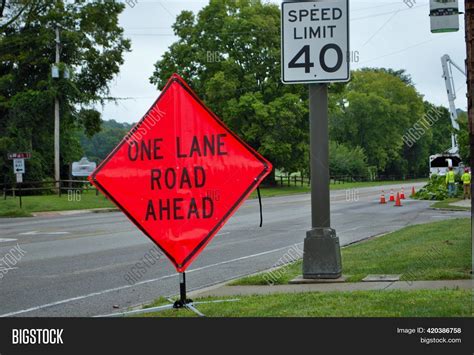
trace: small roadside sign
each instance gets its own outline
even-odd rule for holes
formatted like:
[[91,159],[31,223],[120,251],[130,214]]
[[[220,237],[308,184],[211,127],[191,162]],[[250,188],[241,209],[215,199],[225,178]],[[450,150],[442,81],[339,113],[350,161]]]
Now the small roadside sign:
[[30,159],[31,157],[31,153],[29,152],[22,152],[18,153],[9,153],[8,152],[7,157],[9,160],[18,159]]
[[88,177],[96,168],[96,163],[88,160],[87,157],[84,157],[77,162],[73,162],[71,172],[72,176],[79,177]]
[[350,80],[349,23],[349,0],[327,0],[319,1],[282,2],[281,10],[281,49],[282,82],[286,84],[346,82]]
[[17,173],[16,176],[16,182],[19,183],[23,183],[23,174],[21,173]]
[[180,274],[186,269],[224,225],[231,216],[272,170],[272,165],[263,157],[244,142],[210,111],[180,76],[174,74],[148,112],[89,177],[89,181],[111,199],[143,233],[162,249]]
[[13,159],[13,165],[14,173],[19,174],[24,174],[25,172],[25,163],[24,159]]

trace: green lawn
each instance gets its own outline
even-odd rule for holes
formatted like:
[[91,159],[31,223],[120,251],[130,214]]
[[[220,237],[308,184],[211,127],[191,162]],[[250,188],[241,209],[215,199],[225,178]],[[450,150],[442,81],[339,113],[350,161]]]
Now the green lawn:
[[[246,296],[239,296],[239,301],[214,304],[197,305],[197,308],[207,316],[214,317],[443,317],[461,317],[472,316],[472,290],[445,290],[384,291],[320,292]],[[470,219],[457,219],[421,225],[411,226],[387,235],[343,248],[343,263],[344,273],[352,275],[348,281],[359,281],[368,274],[403,274],[402,280],[470,279],[471,265]],[[276,284],[284,284],[294,277],[301,274],[301,261],[278,269],[283,272],[264,273],[237,280],[233,284],[248,285],[252,284],[267,285],[270,279]],[[194,317],[195,314],[187,310],[170,310],[165,312],[149,313],[144,316],[163,317]],[[165,304],[165,300],[159,299],[147,307]],[[194,301],[212,300],[212,297]]]
[[449,205],[454,202],[462,201],[462,199],[458,198],[449,198],[449,199],[438,201],[431,205],[432,208],[436,208],[452,210],[459,210],[463,211],[466,210],[470,210],[470,208],[468,207],[457,206]]
[[[410,193],[411,184],[415,183],[424,182],[428,179],[417,179],[415,180],[391,181],[358,182],[353,182],[341,184],[331,184],[330,187],[331,190],[342,190],[347,189],[368,187],[389,185],[396,184],[405,184],[405,193],[408,194]],[[290,187],[286,186],[270,187],[263,187],[260,189],[262,197],[268,197],[288,195],[294,194],[309,193],[310,191],[310,187],[306,185],[302,186],[298,184],[298,186],[292,185]],[[251,198],[255,198],[257,195],[255,191],[251,196]]]
[[[80,202],[74,199],[68,198],[67,191],[65,191],[61,198],[56,195],[26,196],[22,197],[23,203],[23,208],[19,209],[19,197],[14,198],[9,195],[6,200],[0,198],[0,217],[24,217],[31,216],[32,212],[54,211],[73,210],[114,207],[114,205],[110,202],[101,194],[97,197],[94,191],[87,191],[83,193]],[[267,197],[306,193],[310,191],[309,186],[292,186],[290,187],[281,187],[261,188],[262,197]],[[338,184],[331,185],[331,189],[347,189],[400,183],[404,183],[408,188],[411,183],[416,182],[425,181],[421,179],[419,180],[393,181],[379,182],[365,182]],[[257,195],[255,191],[249,198],[256,198]]]
[[[342,249],[343,273],[350,276],[348,281],[359,281],[368,274],[403,274],[402,280],[429,280],[452,279],[466,279],[471,278],[470,272],[472,260],[471,251],[470,218],[442,221],[420,225],[410,226],[384,236],[346,247]],[[301,260],[272,271],[250,276],[234,281],[231,285],[266,285],[270,282],[277,284],[286,284],[290,280],[301,274]]]
[[[343,292],[279,294],[260,296],[251,296],[239,297],[239,301],[196,305],[201,312],[210,317],[466,317],[472,315],[472,296],[469,290],[432,290],[396,291],[363,291]],[[192,317],[197,316],[192,312],[184,309],[145,314],[149,317]],[[161,298],[152,305],[159,305],[165,303]]]
[[22,217],[31,216],[31,212],[50,211],[77,210],[83,209],[102,208],[109,208],[115,206],[101,194],[97,197],[94,191],[86,191],[80,195],[68,195],[66,190],[60,198],[58,195],[22,196],[22,202],[23,208],[20,210],[19,203],[19,197],[14,198],[9,195],[6,200],[0,198],[0,216],[5,217]]
[[[260,187],[261,196],[264,198],[269,197],[282,196],[295,194],[310,193],[310,188],[306,185],[302,187],[300,186],[293,186],[289,187],[285,186],[281,187],[280,186],[274,187]],[[250,196],[251,199],[257,198],[257,193],[255,190]]]

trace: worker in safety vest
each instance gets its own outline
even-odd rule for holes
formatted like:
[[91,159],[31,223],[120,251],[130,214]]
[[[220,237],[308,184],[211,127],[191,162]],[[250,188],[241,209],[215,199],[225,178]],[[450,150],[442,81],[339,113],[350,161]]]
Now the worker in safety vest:
[[471,175],[468,168],[465,168],[465,172],[464,173],[461,177],[462,182],[463,182],[464,194],[464,198],[465,200],[467,196],[468,199],[471,199],[471,195],[470,191],[471,187]]
[[454,197],[456,194],[455,178],[455,174],[452,167],[449,167],[449,170],[446,175],[446,182],[448,189],[448,196],[450,197]]

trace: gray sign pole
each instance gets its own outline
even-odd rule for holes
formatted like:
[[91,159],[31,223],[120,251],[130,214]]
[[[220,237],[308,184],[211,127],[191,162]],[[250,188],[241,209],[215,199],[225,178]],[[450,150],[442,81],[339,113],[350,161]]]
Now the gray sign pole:
[[304,242],[303,271],[303,278],[308,279],[322,278],[327,279],[340,278],[342,271],[339,240],[334,229],[330,228],[330,197],[329,186],[330,182],[329,169],[329,145],[328,122],[328,84],[309,84],[310,149],[311,193],[311,209],[312,229],[307,232]]
[[[335,230],[331,228],[330,217],[330,195],[329,186],[330,182],[329,169],[329,145],[328,122],[328,83],[311,83],[309,89],[310,148],[311,194],[311,230],[307,232],[304,242],[303,269],[303,279],[335,279],[340,277],[342,273],[340,246]],[[293,2],[297,3],[306,2],[325,2],[310,0],[288,0],[284,2]],[[284,42],[281,48],[284,54]],[[293,79],[292,82],[298,82],[298,79]],[[287,64],[282,60],[282,66]],[[282,12],[282,26],[284,21]],[[282,34],[283,41],[286,34]],[[283,67],[283,74],[287,67]],[[315,37],[314,41],[319,41]]]
[[311,185],[312,228],[330,228],[330,217],[329,168],[329,157],[328,146],[329,142],[328,125],[328,84],[309,84],[309,109],[310,131],[310,153]]

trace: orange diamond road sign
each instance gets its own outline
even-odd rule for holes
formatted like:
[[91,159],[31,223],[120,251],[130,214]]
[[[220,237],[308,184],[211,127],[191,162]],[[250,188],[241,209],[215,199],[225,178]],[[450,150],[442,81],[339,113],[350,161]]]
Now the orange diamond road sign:
[[89,180],[118,206],[142,232],[158,245],[173,263],[179,272],[183,272],[204,248],[236,210],[271,171],[272,165],[227,128],[199,99],[179,75],[173,74],[159,97],[146,114],[90,176]]

